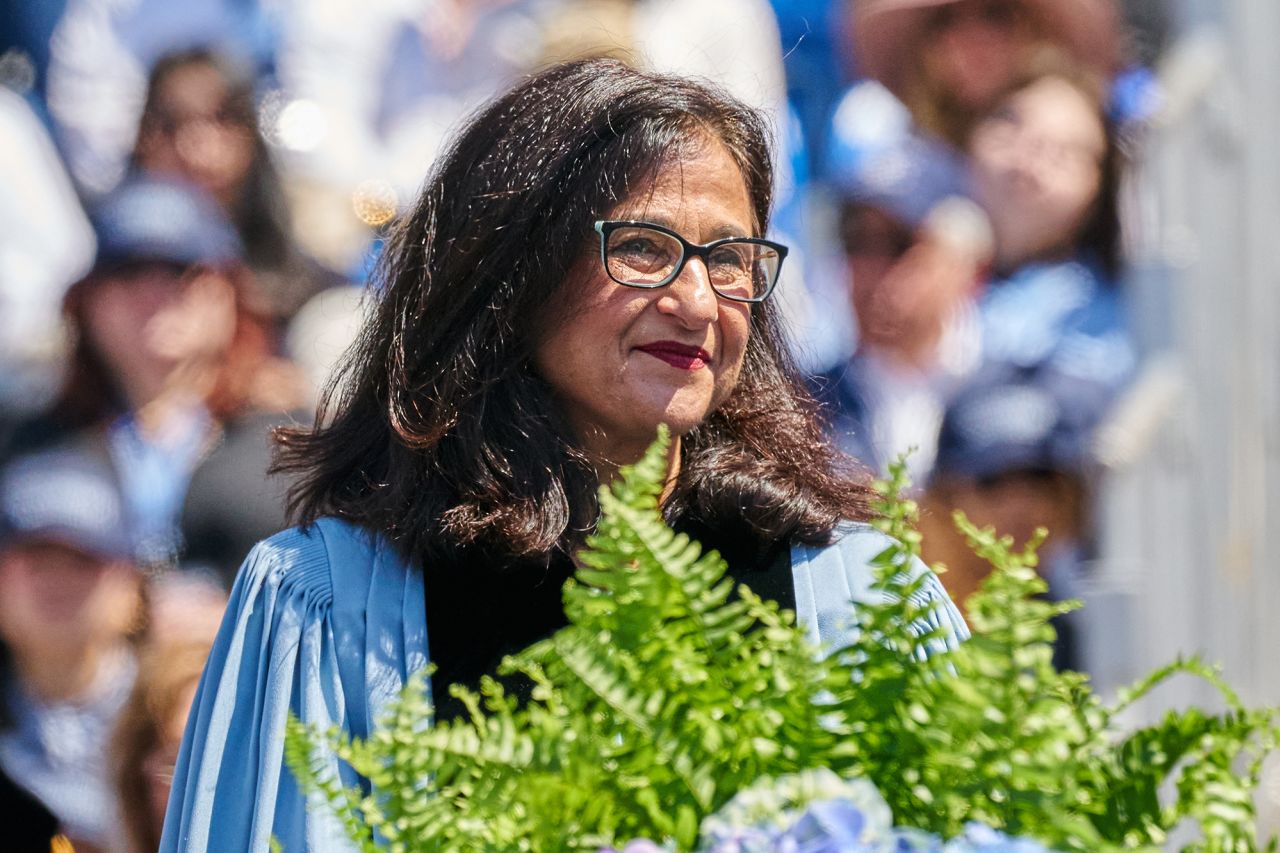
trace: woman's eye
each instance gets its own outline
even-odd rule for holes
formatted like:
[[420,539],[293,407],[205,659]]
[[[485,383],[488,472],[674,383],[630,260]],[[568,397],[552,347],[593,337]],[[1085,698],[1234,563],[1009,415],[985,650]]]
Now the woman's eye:
[[726,246],[715,250],[709,255],[709,266],[727,272],[744,272],[750,268],[751,264],[746,250],[739,247]]
[[660,250],[653,240],[646,238],[634,237],[626,240],[616,247],[617,250],[627,254],[659,254]]
[[635,236],[624,239],[613,246],[612,253],[615,257],[637,268],[646,268],[662,266],[668,263],[671,258],[671,252],[668,246],[654,239],[641,236]]

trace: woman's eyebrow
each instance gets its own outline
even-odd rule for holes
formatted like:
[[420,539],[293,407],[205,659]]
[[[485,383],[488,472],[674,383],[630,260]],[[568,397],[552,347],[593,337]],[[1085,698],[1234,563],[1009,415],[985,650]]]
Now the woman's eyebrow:
[[723,224],[712,230],[713,239],[720,239],[732,237],[753,237],[753,228],[737,225]]
[[[676,232],[691,242],[700,242],[695,235],[685,234],[671,217],[661,214],[651,214],[646,211],[638,211],[633,214],[618,217],[625,221],[644,222],[664,227]],[[753,230],[750,226],[722,222],[711,229],[709,239],[702,242],[708,242],[731,237],[754,237]]]

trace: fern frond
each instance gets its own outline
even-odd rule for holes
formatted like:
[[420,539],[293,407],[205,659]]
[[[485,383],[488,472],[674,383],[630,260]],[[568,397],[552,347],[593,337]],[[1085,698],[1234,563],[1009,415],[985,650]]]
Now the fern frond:
[[[500,671],[525,673],[534,683],[531,701],[520,705],[492,679],[483,679],[478,694],[458,690],[469,718],[433,727],[425,675],[416,676],[367,741],[351,741],[290,723],[286,759],[303,787],[341,816],[344,829],[366,852],[385,841],[395,852],[596,850],[645,836],[692,851],[702,820],[758,781],[821,767],[873,781],[900,823],[950,837],[975,820],[1070,851],[1114,851],[1163,844],[1177,822],[1194,819],[1203,830],[1198,849],[1223,853],[1254,850],[1252,795],[1264,756],[1278,741],[1276,711],[1247,709],[1214,671],[1195,659],[1176,661],[1134,685],[1115,706],[1102,705],[1083,676],[1052,669],[1050,619],[1069,607],[1042,600],[1045,585],[1036,572],[1036,540],[1017,550],[1010,539],[956,517],[957,527],[994,571],[970,601],[972,640],[943,652],[929,577],[919,570],[915,504],[905,497],[905,465],[895,464],[883,484],[877,524],[890,542],[872,561],[874,599],[852,611],[858,630],[848,646],[821,658],[790,614],[732,581],[722,558],[666,527],[659,511],[671,440],[664,429],[654,447],[600,494],[601,520],[578,558],[579,570],[563,591],[569,626],[504,661]],[[1220,690],[1228,712],[1180,711],[1119,738],[1112,728],[1118,712],[1179,672],[1201,677]],[[332,774],[332,753],[369,781],[373,794],[343,789]]]

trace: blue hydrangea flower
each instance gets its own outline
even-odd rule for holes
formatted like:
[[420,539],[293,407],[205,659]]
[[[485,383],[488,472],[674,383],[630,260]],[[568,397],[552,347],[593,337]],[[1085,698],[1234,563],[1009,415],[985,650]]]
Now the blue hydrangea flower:
[[834,833],[849,843],[865,844],[892,835],[892,812],[872,782],[864,779],[846,780],[829,769],[821,768],[761,781],[738,793],[715,814],[706,818],[702,825],[703,849],[717,853],[771,853],[775,851],[810,849],[792,845],[813,843]]
[[1051,853],[1051,851],[1040,843],[1029,839],[1014,837],[977,822],[966,825],[964,833],[960,837],[953,839],[943,846],[942,853]]
[[[946,842],[923,830],[893,827],[891,810],[873,784],[865,779],[845,780],[829,770],[819,769],[761,781],[738,793],[716,813],[703,820],[701,853],[1052,853],[1041,843],[1011,836],[979,823],[968,824],[961,836]],[[667,853],[675,848],[661,847],[648,839],[629,843],[621,853]],[[599,853],[619,853],[611,847]]]

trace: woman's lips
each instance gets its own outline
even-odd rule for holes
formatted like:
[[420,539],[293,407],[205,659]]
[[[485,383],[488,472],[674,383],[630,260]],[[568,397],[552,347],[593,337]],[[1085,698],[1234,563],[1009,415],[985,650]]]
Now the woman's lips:
[[709,364],[711,357],[704,349],[672,341],[659,341],[637,347],[638,350],[659,359],[676,368],[684,370],[700,370]]

